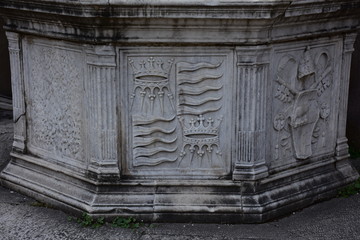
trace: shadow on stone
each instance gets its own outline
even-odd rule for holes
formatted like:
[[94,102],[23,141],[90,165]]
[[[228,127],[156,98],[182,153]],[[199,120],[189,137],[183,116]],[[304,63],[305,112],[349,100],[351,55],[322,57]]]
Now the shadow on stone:
[[10,160],[10,154],[12,145],[13,135],[12,111],[4,110],[0,109],[0,172],[4,169]]

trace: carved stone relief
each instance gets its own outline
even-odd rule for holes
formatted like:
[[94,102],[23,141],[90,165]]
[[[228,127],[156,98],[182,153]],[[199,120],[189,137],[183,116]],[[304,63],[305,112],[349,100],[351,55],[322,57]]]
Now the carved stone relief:
[[329,129],[334,123],[335,119],[331,119],[332,115],[331,110],[334,106],[333,83],[334,70],[331,52],[333,48],[325,48],[317,47],[313,49],[308,46],[303,48],[297,55],[293,54],[283,53],[279,61],[275,76],[275,91],[276,110],[273,122],[273,126],[276,132],[275,137],[274,156],[275,160],[291,158],[300,160],[307,159],[317,154],[326,153],[331,146],[326,145],[333,136]]
[[81,107],[82,99],[81,95],[82,91],[82,68],[77,58],[81,57],[80,53],[72,52],[56,47],[48,46],[40,44],[28,43],[27,49],[29,58],[28,63],[29,79],[27,79],[27,84],[31,97],[31,101],[26,103],[30,115],[29,120],[31,124],[29,124],[29,149],[33,151],[40,152],[37,150],[53,153],[61,159],[65,157],[83,161],[83,152],[81,136]]
[[[205,165],[212,167],[222,167],[221,149],[218,135],[221,122],[223,117],[219,112],[222,106],[223,90],[223,80],[222,82],[223,73],[218,71],[222,62],[213,64],[206,62],[191,63],[189,62],[179,62],[177,65],[178,97],[178,113],[183,132],[183,146],[180,155],[178,166],[181,166],[185,162],[191,166],[196,166],[201,167]],[[216,118],[214,120],[209,113],[215,113]],[[208,116],[207,120],[204,116]]]
[[133,59],[129,59],[129,63],[133,71],[133,92],[131,96],[131,108],[133,128],[133,165],[136,166],[146,165],[150,166],[160,164],[164,162],[172,162],[176,161],[177,141],[176,128],[177,130],[176,114],[173,94],[169,85],[169,73],[173,64],[173,60],[169,59],[166,64],[160,59],[150,57],[135,63]]
[[128,73],[124,76],[128,82],[128,99],[130,115],[130,131],[132,150],[130,160],[126,162],[128,172],[136,173],[143,172],[144,175],[167,169],[167,174],[178,174],[186,169],[187,173],[201,172],[223,175],[229,171],[230,161],[227,154],[224,160],[223,151],[229,152],[227,142],[230,138],[223,143],[225,135],[221,138],[221,131],[231,118],[231,114],[225,118],[225,112],[227,108],[226,95],[224,95],[224,87],[227,74],[225,70],[228,66],[226,55],[213,56],[209,59],[204,57],[188,56],[166,54],[162,55],[157,54],[147,55],[126,54],[127,68]]

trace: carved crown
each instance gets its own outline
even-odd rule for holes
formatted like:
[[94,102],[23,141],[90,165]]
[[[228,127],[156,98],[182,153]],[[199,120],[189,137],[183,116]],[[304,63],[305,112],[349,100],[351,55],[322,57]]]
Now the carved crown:
[[174,61],[173,59],[168,60],[168,63],[164,63],[162,59],[157,59],[153,57],[149,57],[148,59],[136,62],[132,59],[129,59],[129,63],[133,70],[133,73],[135,77],[135,79],[140,80],[150,80],[152,81],[168,79],[170,72],[172,66]]
[[219,131],[219,127],[222,120],[222,116],[214,121],[212,118],[205,119],[202,115],[198,115],[200,116],[195,119],[191,118],[188,124],[183,123],[186,121],[182,118],[180,118],[181,121],[183,126],[183,130],[184,136],[191,138],[201,138],[200,135],[204,135],[208,137],[210,137],[217,136]]

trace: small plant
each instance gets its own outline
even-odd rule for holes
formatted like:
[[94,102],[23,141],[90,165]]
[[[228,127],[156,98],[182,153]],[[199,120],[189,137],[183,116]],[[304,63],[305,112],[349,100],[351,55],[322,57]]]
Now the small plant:
[[36,201],[37,202],[32,202],[30,205],[34,207],[41,207],[48,208],[52,208],[52,206],[42,202]]
[[68,220],[71,221],[75,221],[81,225],[81,226],[85,227],[89,227],[96,228],[100,227],[105,224],[104,217],[97,218],[93,218],[86,213],[83,213],[81,217],[80,218],[74,217],[70,217],[69,215]]
[[341,189],[338,193],[338,197],[341,197],[346,198],[350,196],[354,195],[360,192],[360,178],[353,183]]
[[134,229],[139,228],[142,224],[138,222],[137,221],[135,218],[129,217],[128,218],[122,217],[117,217],[113,220],[112,225],[114,227],[119,227],[123,228]]
[[[88,227],[97,228],[102,226],[106,223],[103,217],[98,218],[94,218],[90,216],[86,213],[82,213],[81,217],[80,218],[76,217],[68,216],[68,221],[73,221],[78,223],[82,226],[84,227]],[[115,218],[112,222],[112,226],[114,227],[118,227],[132,229],[136,229],[144,225],[143,224],[143,223],[138,222],[135,218],[131,217],[126,218],[124,217],[120,217],[120,216]],[[156,225],[150,224],[149,227],[153,227]]]

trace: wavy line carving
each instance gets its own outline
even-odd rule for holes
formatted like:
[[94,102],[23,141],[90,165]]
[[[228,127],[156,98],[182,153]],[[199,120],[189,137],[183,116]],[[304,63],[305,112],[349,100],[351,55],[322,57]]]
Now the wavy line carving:
[[204,115],[205,113],[214,112],[215,112],[221,109],[221,105],[219,106],[203,109],[199,109],[191,107],[185,106],[183,106],[180,112],[180,114],[184,114],[197,115]]
[[143,136],[150,135],[154,133],[159,133],[170,134],[175,132],[176,128],[177,127],[174,127],[170,129],[166,129],[159,127],[143,127],[139,126],[133,130],[133,133],[134,137],[138,137]]
[[139,147],[144,147],[150,145],[154,143],[163,143],[168,144],[173,143],[177,140],[177,136],[176,136],[172,139],[166,139],[158,137],[139,138],[135,138],[133,143],[134,147],[134,148]]
[[[189,118],[194,115],[199,116],[208,113],[212,113],[205,119],[221,114],[220,111],[222,107],[225,69],[222,61],[214,63],[202,62],[191,63],[189,62],[178,62],[176,65],[175,78],[168,74],[166,79],[171,83],[176,83],[175,88],[177,90],[176,101],[172,99],[171,103],[177,103],[177,109],[167,101],[160,102],[163,99],[170,98],[165,90],[159,89],[148,95],[148,90],[147,82],[142,82],[142,90],[138,95],[146,100],[143,108],[151,109],[150,113],[132,110],[132,167],[156,166],[161,164],[174,162],[178,160],[180,142],[182,134],[177,127],[178,123],[176,117],[180,115],[192,115],[184,118]],[[141,99],[136,102],[135,107],[142,104]],[[151,64],[154,59],[150,58],[146,60]],[[174,84],[170,84],[166,87],[172,88]],[[156,101],[164,104],[157,106]],[[150,66],[147,62],[145,66]],[[167,92],[172,92],[169,88]]]
[[195,84],[205,80],[216,80],[222,77],[224,75],[222,74],[217,75],[209,74],[196,75],[192,74],[181,74],[178,79],[180,85],[183,84],[187,83],[190,84]]
[[149,149],[144,148],[140,147],[136,148],[133,150],[136,157],[136,158],[143,157],[149,157],[161,152],[170,153],[175,152],[177,150],[177,146],[176,146],[171,149],[169,149],[165,147],[160,147]]
[[159,117],[151,119],[144,119],[143,116],[139,115],[133,115],[133,124],[134,126],[147,125],[152,124],[158,122],[170,122],[175,119],[176,115],[173,116],[169,118],[165,118]]
[[206,62],[192,64],[187,62],[178,63],[176,69],[178,84],[178,114],[199,115],[210,112],[215,112],[221,109],[223,93],[222,95],[223,82],[222,79],[224,74],[220,69],[222,62],[215,64],[206,63]]
[[185,105],[195,106],[199,106],[209,102],[216,101],[218,101],[222,99],[222,96],[218,97],[211,97],[201,98],[185,97],[187,98],[180,99],[180,104]]
[[171,89],[171,68],[174,60],[160,57],[151,57],[135,56],[129,60],[129,68],[133,70],[133,80],[129,87],[132,88],[131,102],[132,136],[132,166],[152,166],[160,164],[164,162],[172,162],[177,155],[177,143],[178,137],[176,129],[177,127],[176,110],[174,106],[174,98]]
[[177,64],[178,71],[179,73],[184,72],[192,71],[190,72],[196,71],[203,68],[211,68],[209,69],[217,68],[223,63],[221,62],[217,64],[213,64],[204,62],[202,62],[195,64],[187,62],[181,62]]
[[180,94],[195,95],[199,95],[209,91],[216,91],[222,89],[223,86],[222,85],[218,86],[212,86],[206,85],[204,86],[200,86],[196,88],[195,88],[191,86],[182,86],[179,91]]
[[173,158],[171,158],[161,157],[151,161],[149,161],[149,158],[141,158],[141,157],[137,159],[137,161],[132,164],[136,167],[141,166],[154,166],[162,164],[160,163],[169,162],[174,162],[178,159],[177,157]]

